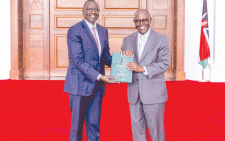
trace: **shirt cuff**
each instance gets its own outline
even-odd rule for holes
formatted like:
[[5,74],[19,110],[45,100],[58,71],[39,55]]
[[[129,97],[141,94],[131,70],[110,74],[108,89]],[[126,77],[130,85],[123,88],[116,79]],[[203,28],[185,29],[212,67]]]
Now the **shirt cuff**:
[[148,74],[147,70],[145,66],[143,66],[145,71],[143,73],[144,75],[148,75]]
[[103,74],[99,74],[97,78],[98,81],[101,81],[99,80],[102,75]]

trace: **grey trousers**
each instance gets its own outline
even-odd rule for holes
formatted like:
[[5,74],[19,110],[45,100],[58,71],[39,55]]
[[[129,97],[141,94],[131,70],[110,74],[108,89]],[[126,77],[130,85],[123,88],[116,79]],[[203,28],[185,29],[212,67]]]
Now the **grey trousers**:
[[143,104],[140,99],[139,97],[137,101],[135,104],[129,104],[131,117],[132,129],[133,137],[133,141],[146,141],[146,128],[148,124],[149,133],[151,138],[151,141],[165,141],[164,122],[164,114],[165,102],[161,103],[153,104]]

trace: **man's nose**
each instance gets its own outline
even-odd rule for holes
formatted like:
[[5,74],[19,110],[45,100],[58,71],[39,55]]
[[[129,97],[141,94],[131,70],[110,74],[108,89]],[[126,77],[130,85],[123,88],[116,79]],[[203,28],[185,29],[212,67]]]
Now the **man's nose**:
[[138,25],[142,26],[144,24],[142,20],[140,20],[140,24]]

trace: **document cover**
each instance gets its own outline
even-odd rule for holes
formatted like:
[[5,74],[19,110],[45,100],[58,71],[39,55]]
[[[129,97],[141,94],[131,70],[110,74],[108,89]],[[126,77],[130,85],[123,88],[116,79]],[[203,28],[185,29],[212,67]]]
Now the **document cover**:
[[126,63],[131,62],[133,62],[134,58],[134,55],[131,56],[133,57],[127,57],[126,55],[122,55],[121,53],[114,52],[112,53],[112,57],[111,74],[109,75],[116,77],[117,77],[117,79],[113,79],[113,81],[129,83],[132,83],[132,71],[127,69],[126,66],[125,68]]

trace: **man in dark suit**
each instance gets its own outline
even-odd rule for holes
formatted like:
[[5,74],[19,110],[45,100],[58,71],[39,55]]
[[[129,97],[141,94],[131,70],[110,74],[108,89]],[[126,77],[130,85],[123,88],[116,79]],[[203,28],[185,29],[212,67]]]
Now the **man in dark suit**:
[[69,97],[70,107],[72,114],[72,118],[70,136],[70,141],[82,141],[82,134],[84,121],[86,117],[86,123],[87,137],[88,141],[99,141],[100,135],[100,117],[102,101],[103,96],[105,93],[105,83],[115,83],[115,81],[112,81],[113,77],[105,75],[105,71],[104,66],[106,65],[110,67],[112,58],[109,51],[108,40],[108,32],[106,28],[96,23],[97,18],[98,19],[100,10],[99,9],[98,3],[93,0],[87,0],[84,5],[83,12],[84,20],[70,27],[68,31],[67,39],[68,49],[69,65],[67,73],[65,82],[64,91],[69,93]]
[[168,70],[170,63],[170,53],[168,37],[164,35],[157,32],[150,28],[151,17],[148,11],[144,9],[139,9],[134,16],[134,22],[136,27],[138,31],[127,37],[123,40],[122,51],[126,50],[130,50],[134,55],[134,61],[136,62],[128,63],[126,65],[128,69],[133,71],[132,83],[128,84],[128,98],[130,110],[132,126],[133,138],[134,141],[146,141],[146,126],[148,126],[151,138],[151,141],[165,141],[164,126],[164,111],[165,101],[167,101],[168,96],[164,77],[164,73]]

